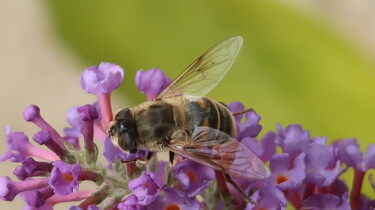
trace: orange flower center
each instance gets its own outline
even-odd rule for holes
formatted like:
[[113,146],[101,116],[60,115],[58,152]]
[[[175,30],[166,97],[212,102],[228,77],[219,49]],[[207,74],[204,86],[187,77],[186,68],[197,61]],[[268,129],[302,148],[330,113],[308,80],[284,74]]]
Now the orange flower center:
[[282,175],[281,175],[277,177],[276,182],[279,184],[284,182],[288,180],[288,178],[286,176]]
[[171,204],[167,206],[166,205],[165,210],[180,210],[180,207],[178,205],[174,204]]
[[63,179],[69,182],[72,182],[74,179],[73,175],[69,173],[64,173],[63,175]]
[[191,182],[195,182],[196,181],[196,177],[194,173],[190,171],[185,172],[186,174],[189,178]]

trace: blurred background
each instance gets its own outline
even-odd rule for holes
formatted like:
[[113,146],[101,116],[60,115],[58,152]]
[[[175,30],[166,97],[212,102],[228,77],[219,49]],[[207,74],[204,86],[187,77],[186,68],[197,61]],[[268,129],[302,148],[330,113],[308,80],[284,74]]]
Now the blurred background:
[[[302,124],[304,129],[310,130],[312,136],[327,136],[330,140],[353,137],[358,139],[364,152],[367,145],[375,142],[375,97],[375,2],[370,0],[345,0],[319,1],[275,0],[227,1],[174,1],[170,0],[158,1],[77,1],[22,1],[2,0],[0,4],[0,93],[3,98],[0,111],[0,128],[11,125],[14,131],[23,131],[30,137],[36,130],[35,126],[22,120],[23,108],[32,103],[39,105],[46,119],[59,130],[68,125],[64,117],[71,106],[93,103],[94,98],[84,93],[79,86],[79,75],[84,68],[98,64],[102,61],[112,62],[124,67],[126,76],[120,90],[113,97],[115,110],[125,106],[133,106],[145,100],[134,84],[135,72],[140,69],[147,70],[154,67],[162,69],[172,78],[176,76],[207,49],[219,41],[230,36],[239,35],[244,37],[243,47],[232,69],[219,85],[208,96],[223,102],[241,101],[248,108],[253,107],[262,118],[263,132],[275,129],[275,124],[280,123],[284,126],[293,123]],[[1,163],[2,174],[11,175],[15,164]],[[5,129],[0,129],[0,134],[5,140]],[[21,201],[11,207],[23,207]],[[5,152],[6,148],[4,143],[0,152]],[[9,205],[2,201],[0,205]]]

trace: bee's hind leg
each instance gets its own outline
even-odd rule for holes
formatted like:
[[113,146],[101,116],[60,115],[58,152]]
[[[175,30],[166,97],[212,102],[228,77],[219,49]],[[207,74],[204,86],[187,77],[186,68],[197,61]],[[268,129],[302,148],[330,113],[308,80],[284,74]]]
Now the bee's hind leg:
[[174,157],[175,153],[171,151],[169,151],[169,163],[172,168],[173,165]]
[[241,195],[245,201],[254,205],[257,203],[251,199],[250,196],[254,193],[252,192],[248,197],[244,192],[233,180],[229,175],[223,172],[223,174],[227,182],[231,184]]
[[233,116],[237,116],[248,112],[254,111],[253,108],[249,108],[251,109],[247,109],[237,112],[233,113]]
[[155,153],[153,152],[147,151],[146,162],[147,164],[149,162]]

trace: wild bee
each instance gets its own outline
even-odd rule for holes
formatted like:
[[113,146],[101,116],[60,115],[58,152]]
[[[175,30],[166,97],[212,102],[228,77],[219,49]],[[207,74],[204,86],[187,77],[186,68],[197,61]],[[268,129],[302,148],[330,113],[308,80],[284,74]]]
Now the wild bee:
[[[166,88],[152,101],[145,102],[132,108],[125,108],[119,111],[111,123],[109,133],[114,143],[126,152],[135,153],[140,149],[146,149],[150,151],[169,151],[210,167],[222,172],[228,180],[228,175],[253,180],[265,179],[269,173],[262,161],[251,151],[235,139],[237,133],[237,129],[233,115],[225,105],[204,96],[214,88],[229,70],[238,54],[243,42],[243,38],[238,36],[225,39],[212,47],[190,65]],[[230,179],[231,184],[235,183]]]

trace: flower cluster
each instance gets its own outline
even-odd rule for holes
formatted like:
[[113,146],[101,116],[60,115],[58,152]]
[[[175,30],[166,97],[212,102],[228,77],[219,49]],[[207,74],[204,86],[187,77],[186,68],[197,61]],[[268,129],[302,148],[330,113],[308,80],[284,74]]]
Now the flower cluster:
[[[327,139],[322,137],[313,137],[299,125],[290,125],[284,128],[277,124],[277,132],[270,131],[258,140],[258,136],[262,128],[259,122],[261,117],[253,110],[246,110],[240,102],[234,102],[227,105],[232,113],[242,113],[235,116],[238,133],[237,140],[254,152],[258,157],[270,167],[270,176],[260,181],[248,180],[232,177],[234,181],[255,203],[247,203],[238,191],[213,169],[179,156],[175,157],[175,164],[172,168],[166,161],[160,161],[154,156],[146,164],[139,160],[145,160],[150,151],[141,150],[134,154],[125,153],[114,145],[106,132],[113,117],[110,98],[111,92],[120,86],[124,76],[124,70],[115,64],[101,63],[100,65],[87,68],[81,75],[81,86],[88,93],[96,95],[97,99],[94,103],[71,108],[66,116],[69,126],[62,131],[63,135],[57,131],[42,117],[40,109],[35,105],[27,106],[24,111],[24,119],[35,124],[41,130],[31,137],[37,144],[45,146],[48,150],[35,146],[23,132],[12,132],[11,127],[6,127],[6,141],[8,149],[0,161],[8,160],[20,163],[13,172],[19,181],[14,181],[7,177],[0,177],[0,198],[10,202],[17,196],[26,202],[25,209],[52,209],[57,204],[64,202],[80,201],[69,209],[139,209],[163,209],[167,210],[190,209],[284,209],[288,203],[299,209],[367,209],[374,208],[375,202],[361,193],[362,182],[368,170],[375,167],[375,144],[368,147],[366,154],[362,154],[356,139],[344,139],[327,144]],[[159,68],[143,72],[137,71],[135,83],[148,100],[155,98],[171,81]],[[349,189],[341,176],[348,168],[352,168],[354,172],[353,187]],[[79,184],[84,181],[94,182],[98,187],[90,190],[79,190]],[[98,159],[99,151],[95,145],[99,143],[104,145],[103,154],[108,163],[101,163]],[[375,183],[370,177],[370,181],[374,189]]]

